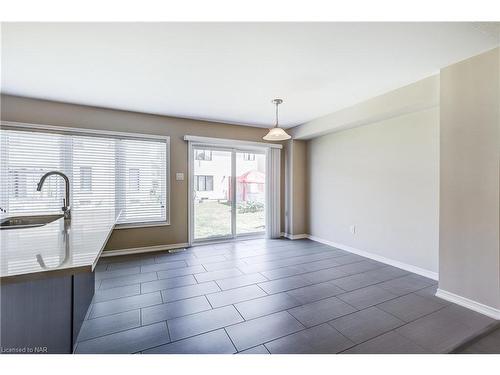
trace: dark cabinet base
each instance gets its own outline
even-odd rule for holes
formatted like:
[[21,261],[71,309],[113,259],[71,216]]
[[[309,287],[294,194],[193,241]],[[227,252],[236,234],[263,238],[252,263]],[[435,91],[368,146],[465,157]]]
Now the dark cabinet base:
[[72,343],[74,349],[78,335],[95,292],[95,275],[94,271],[89,273],[80,273],[73,275],[73,338]]
[[1,322],[0,348],[2,353],[72,353],[77,336],[94,293],[94,272],[43,278],[35,280],[2,283],[0,292],[1,310],[0,318]]

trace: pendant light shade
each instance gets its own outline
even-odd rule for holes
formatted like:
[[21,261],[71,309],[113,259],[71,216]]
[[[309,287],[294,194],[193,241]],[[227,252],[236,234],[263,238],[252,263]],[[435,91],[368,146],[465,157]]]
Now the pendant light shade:
[[263,137],[264,140],[273,141],[280,141],[290,139],[291,137],[290,135],[286,133],[284,129],[277,127],[269,129],[269,130],[267,135]]
[[279,127],[278,117],[279,113],[278,110],[278,106],[283,103],[283,99],[275,99],[271,102],[276,105],[276,122],[274,127],[270,129],[268,133],[263,137],[264,140],[269,141],[281,141],[290,139],[291,137],[284,129]]

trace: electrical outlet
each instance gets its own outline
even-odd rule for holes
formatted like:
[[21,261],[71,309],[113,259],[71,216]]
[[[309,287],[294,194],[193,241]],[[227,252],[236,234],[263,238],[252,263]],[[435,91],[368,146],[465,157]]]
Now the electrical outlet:
[[356,231],[356,227],[354,224],[350,226],[350,230],[351,234],[355,235]]

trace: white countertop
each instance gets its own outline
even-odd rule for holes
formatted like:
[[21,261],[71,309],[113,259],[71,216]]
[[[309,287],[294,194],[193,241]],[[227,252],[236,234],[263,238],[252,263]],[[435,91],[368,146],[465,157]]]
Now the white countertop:
[[11,278],[44,276],[48,273],[61,272],[79,272],[83,271],[92,272],[116,223],[117,217],[114,210],[100,210],[72,210],[72,218],[68,221],[61,218],[41,227],[0,230],[0,278],[4,281]]

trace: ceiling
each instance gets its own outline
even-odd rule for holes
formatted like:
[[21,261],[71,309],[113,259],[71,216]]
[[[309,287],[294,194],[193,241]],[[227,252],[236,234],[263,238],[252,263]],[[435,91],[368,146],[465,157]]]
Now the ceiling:
[[280,120],[286,126],[295,126],[436,73],[443,67],[499,45],[499,24],[473,23],[2,23],[2,92],[8,94],[164,115],[267,127],[274,122],[274,108],[270,101],[277,96],[286,101],[280,108]]

